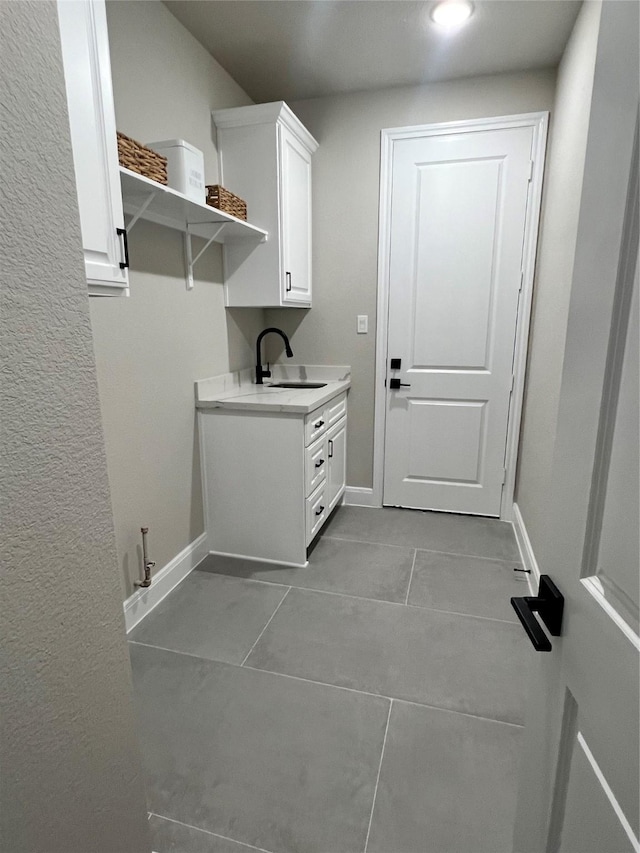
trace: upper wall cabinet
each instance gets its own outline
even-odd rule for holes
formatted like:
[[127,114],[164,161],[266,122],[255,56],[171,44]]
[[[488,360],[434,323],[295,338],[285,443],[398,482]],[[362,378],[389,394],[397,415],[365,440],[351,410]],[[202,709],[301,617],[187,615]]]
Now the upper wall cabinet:
[[90,295],[119,295],[128,293],[128,262],[120,182],[106,14],[104,0],[58,0],[58,10],[62,52],[86,272]]
[[231,307],[311,307],[311,158],[318,144],[284,102],[213,111],[213,118],[217,128],[221,183],[246,201],[251,221],[269,232],[269,240],[253,251],[240,244],[224,245],[224,256],[227,305]]

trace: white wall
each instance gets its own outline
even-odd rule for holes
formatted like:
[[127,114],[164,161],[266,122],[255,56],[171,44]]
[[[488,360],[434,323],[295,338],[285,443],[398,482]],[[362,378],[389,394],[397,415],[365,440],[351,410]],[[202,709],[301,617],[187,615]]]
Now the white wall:
[[55,4],[40,2],[0,3],[0,160],[2,164],[0,250],[2,261],[2,423],[1,460],[3,543],[1,640],[3,663],[0,685],[2,717],[0,847],[8,853],[139,853],[150,850],[142,774],[134,724],[130,668],[126,644],[97,387]]
[[[130,233],[130,298],[90,300],[118,552],[125,598],[134,591],[133,582],[142,576],[140,527],[149,526],[149,553],[159,569],[202,533],[204,526],[193,390],[193,381],[252,365],[254,340],[265,323],[261,309],[225,310],[220,246],[212,245],[195,267],[195,289],[189,292],[185,288],[182,237],[178,232],[140,221]],[[251,103],[247,95],[159,1],[108,3],[107,8],[117,128],[141,142],[172,138],[183,138],[204,151],[206,183],[217,183],[217,154],[212,134],[211,109]]]
[[516,494],[516,499],[535,553],[545,538],[552,463],[570,293],[574,262],[597,44],[602,3],[588,0],[583,5],[559,67],[542,206],[529,350]]
[[[294,102],[292,108],[321,144],[313,162],[314,197],[313,310],[276,309],[266,311],[268,321],[290,333],[296,362],[351,364],[353,382],[349,400],[348,485],[372,487],[374,390],[380,131],[384,128],[511,114],[551,109],[556,73],[545,71],[490,76],[415,87],[407,87]],[[369,314],[369,335],[356,335],[356,314]],[[279,350],[276,340],[269,342],[272,359]]]

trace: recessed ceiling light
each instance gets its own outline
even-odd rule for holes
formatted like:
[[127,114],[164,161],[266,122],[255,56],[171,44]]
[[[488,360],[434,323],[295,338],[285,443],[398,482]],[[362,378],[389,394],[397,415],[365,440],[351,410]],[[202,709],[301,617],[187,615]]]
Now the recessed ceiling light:
[[444,0],[435,5],[431,12],[431,17],[434,22],[441,26],[449,28],[454,28],[459,26],[469,19],[473,12],[473,4],[468,0]]

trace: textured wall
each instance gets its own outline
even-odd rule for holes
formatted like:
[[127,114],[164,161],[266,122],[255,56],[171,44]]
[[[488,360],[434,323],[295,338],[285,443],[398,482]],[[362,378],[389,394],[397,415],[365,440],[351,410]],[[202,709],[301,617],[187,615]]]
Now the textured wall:
[[[474,78],[424,86],[391,89],[296,102],[291,106],[321,145],[314,158],[314,239],[313,256],[314,292],[312,310],[268,310],[267,320],[291,333],[296,362],[351,364],[353,385],[349,396],[348,485],[368,487],[372,486],[374,393],[380,133],[385,128],[551,109],[555,78],[553,71]],[[356,335],[356,314],[369,314],[369,335]]]
[[[195,266],[195,290],[185,289],[182,234],[140,221],[130,234],[130,298],[90,299],[118,554],[125,598],[134,591],[133,582],[141,577],[140,526],[149,526],[150,556],[160,569],[204,531],[193,391],[193,381],[251,365],[253,343],[263,324],[263,311],[254,309],[225,310],[220,246],[212,245]],[[119,130],[142,141],[182,137],[204,151],[206,182],[217,182],[217,155],[212,134],[211,109],[246,104],[251,100],[159,1],[107,3],[107,9],[117,126]]]
[[547,535],[546,522],[570,293],[576,244],[587,137],[601,8],[602,3],[588,0],[583,5],[559,68],[547,162],[536,273],[516,494],[516,499],[534,549],[538,550]]
[[3,535],[2,602],[2,788],[0,848],[8,853],[138,853],[149,850],[143,785],[132,711],[130,674],[123,619],[78,218],[55,6],[54,2],[0,3],[1,109],[0,160],[2,164],[0,250],[2,261],[2,424],[1,459]]

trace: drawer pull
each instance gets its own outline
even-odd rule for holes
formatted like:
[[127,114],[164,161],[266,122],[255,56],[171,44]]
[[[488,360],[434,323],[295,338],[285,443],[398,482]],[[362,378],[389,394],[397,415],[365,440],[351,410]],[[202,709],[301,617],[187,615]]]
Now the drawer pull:
[[315,467],[316,469],[321,467],[324,463],[324,459],[320,459],[315,463]]
[[329,452],[328,454],[329,458],[333,458],[334,451],[333,444],[333,440],[329,439],[328,443],[329,447]]
[[320,516],[324,511],[324,506],[321,505],[315,513],[316,516]]
[[323,421],[325,420],[321,420],[317,422],[316,422],[314,426],[315,429],[317,429],[323,426],[325,422]]

